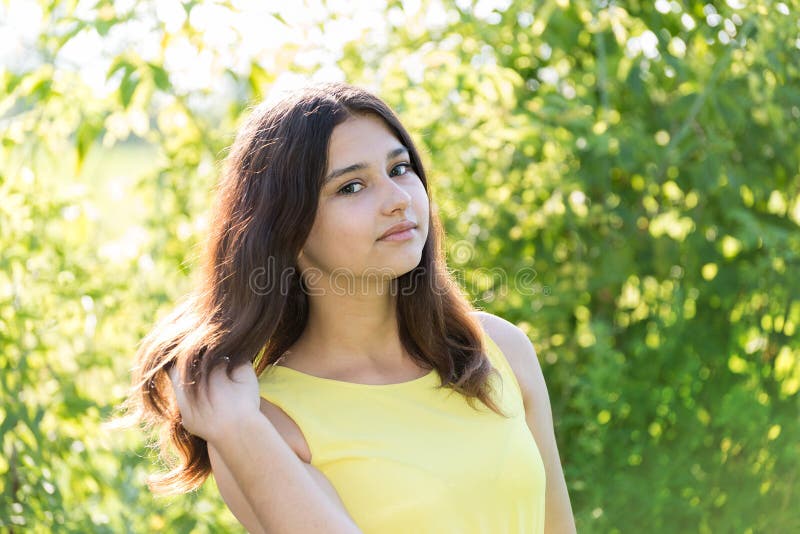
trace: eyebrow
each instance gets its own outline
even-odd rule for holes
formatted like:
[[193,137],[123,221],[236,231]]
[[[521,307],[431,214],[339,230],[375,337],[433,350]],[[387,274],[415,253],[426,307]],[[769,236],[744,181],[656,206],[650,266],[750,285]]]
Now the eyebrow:
[[[368,164],[364,162],[361,162],[339,169],[333,171],[326,176],[322,185],[326,185],[331,181],[340,176],[356,171],[368,168]],[[402,154],[408,153],[408,149],[403,146],[402,147],[396,148],[387,153],[386,160],[388,161]]]

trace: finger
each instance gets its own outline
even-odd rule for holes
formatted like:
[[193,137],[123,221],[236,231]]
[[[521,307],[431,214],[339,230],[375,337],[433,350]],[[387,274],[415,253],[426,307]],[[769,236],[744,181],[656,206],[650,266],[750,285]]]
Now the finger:
[[185,398],[184,385],[180,377],[180,373],[176,364],[168,370],[168,374],[174,395],[180,409],[185,403]]
[[247,363],[239,366],[233,369],[231,373],[231,380],[238,383],[246,383],[251,381],[256,378],[255,371],[251,363]]
[[168,371],[168,375],[172,383],[173,387],[177,387],[176,386],[179,382],[179,373],[176,365],[172,365]]

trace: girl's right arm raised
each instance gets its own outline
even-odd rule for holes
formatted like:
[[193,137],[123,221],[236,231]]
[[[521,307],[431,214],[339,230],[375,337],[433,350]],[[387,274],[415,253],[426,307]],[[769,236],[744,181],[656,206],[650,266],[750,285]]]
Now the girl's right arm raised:
[[[251,366],[244,365],[233,370],[232,381],[226,376],[224,368],[218,367],[212,371],[207,388],[199,388],[196,398],[190,401],[182,387],[174,388],[184,427],[208,442],[213,471],[223,497],[238,519],[252,532],[275,534],[302,532],[324,532],[353,534],[361,532],[348,514],[329,482],[320,474],[317,478],[313,467],[299,459],[274,426],[259,410],[259,395],[257,378]],[[177,372],[174,368],[169,374],[174,386],[177,382]]]
[[[266,534],[265,530],[261,527],[261,523],[251,507],[247,499],[219,453],[213,445],[209,445],[209,456],[215,481],[222,498],[238,521],[252,534]],[[337,508],[346,514],[346,509],[337,492],[326,476],[310,464],[304,461],[298,456],[302,466],[306,469],[322,490],[334,503]]]

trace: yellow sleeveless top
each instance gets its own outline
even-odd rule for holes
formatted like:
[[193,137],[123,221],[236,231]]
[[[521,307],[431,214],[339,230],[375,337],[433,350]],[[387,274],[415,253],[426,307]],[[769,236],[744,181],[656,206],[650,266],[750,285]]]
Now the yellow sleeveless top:
[[418,379],[400,383],[381,385],[360,384],[317,377],[279,365],[269,366],[259,378],[261,395],[287,413],[302,430],[311,453],[311,463],[330,480],[356,524],[365,534],[422,533],[497,534],[544,533],[545,492],[545,471],[537,445],[526,423],[522,396],[515,374],[497,345],[484,333],[484,347],[501,380],[493,373],[490,380],[501,408],[511,418],[503,418],[475,399],[476,410],[468,405],[464,396],[448,388],[443,388],[435,370]]

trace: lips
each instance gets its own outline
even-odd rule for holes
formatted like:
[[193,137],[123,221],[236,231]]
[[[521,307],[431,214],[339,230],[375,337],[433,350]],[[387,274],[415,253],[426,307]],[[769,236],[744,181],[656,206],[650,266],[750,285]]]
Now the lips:
[[411,221],[403,221],[392,226],[387,229],[383,235],[378,239],[383,239],[389,235],[407,230],[417,227],[417,224]]

